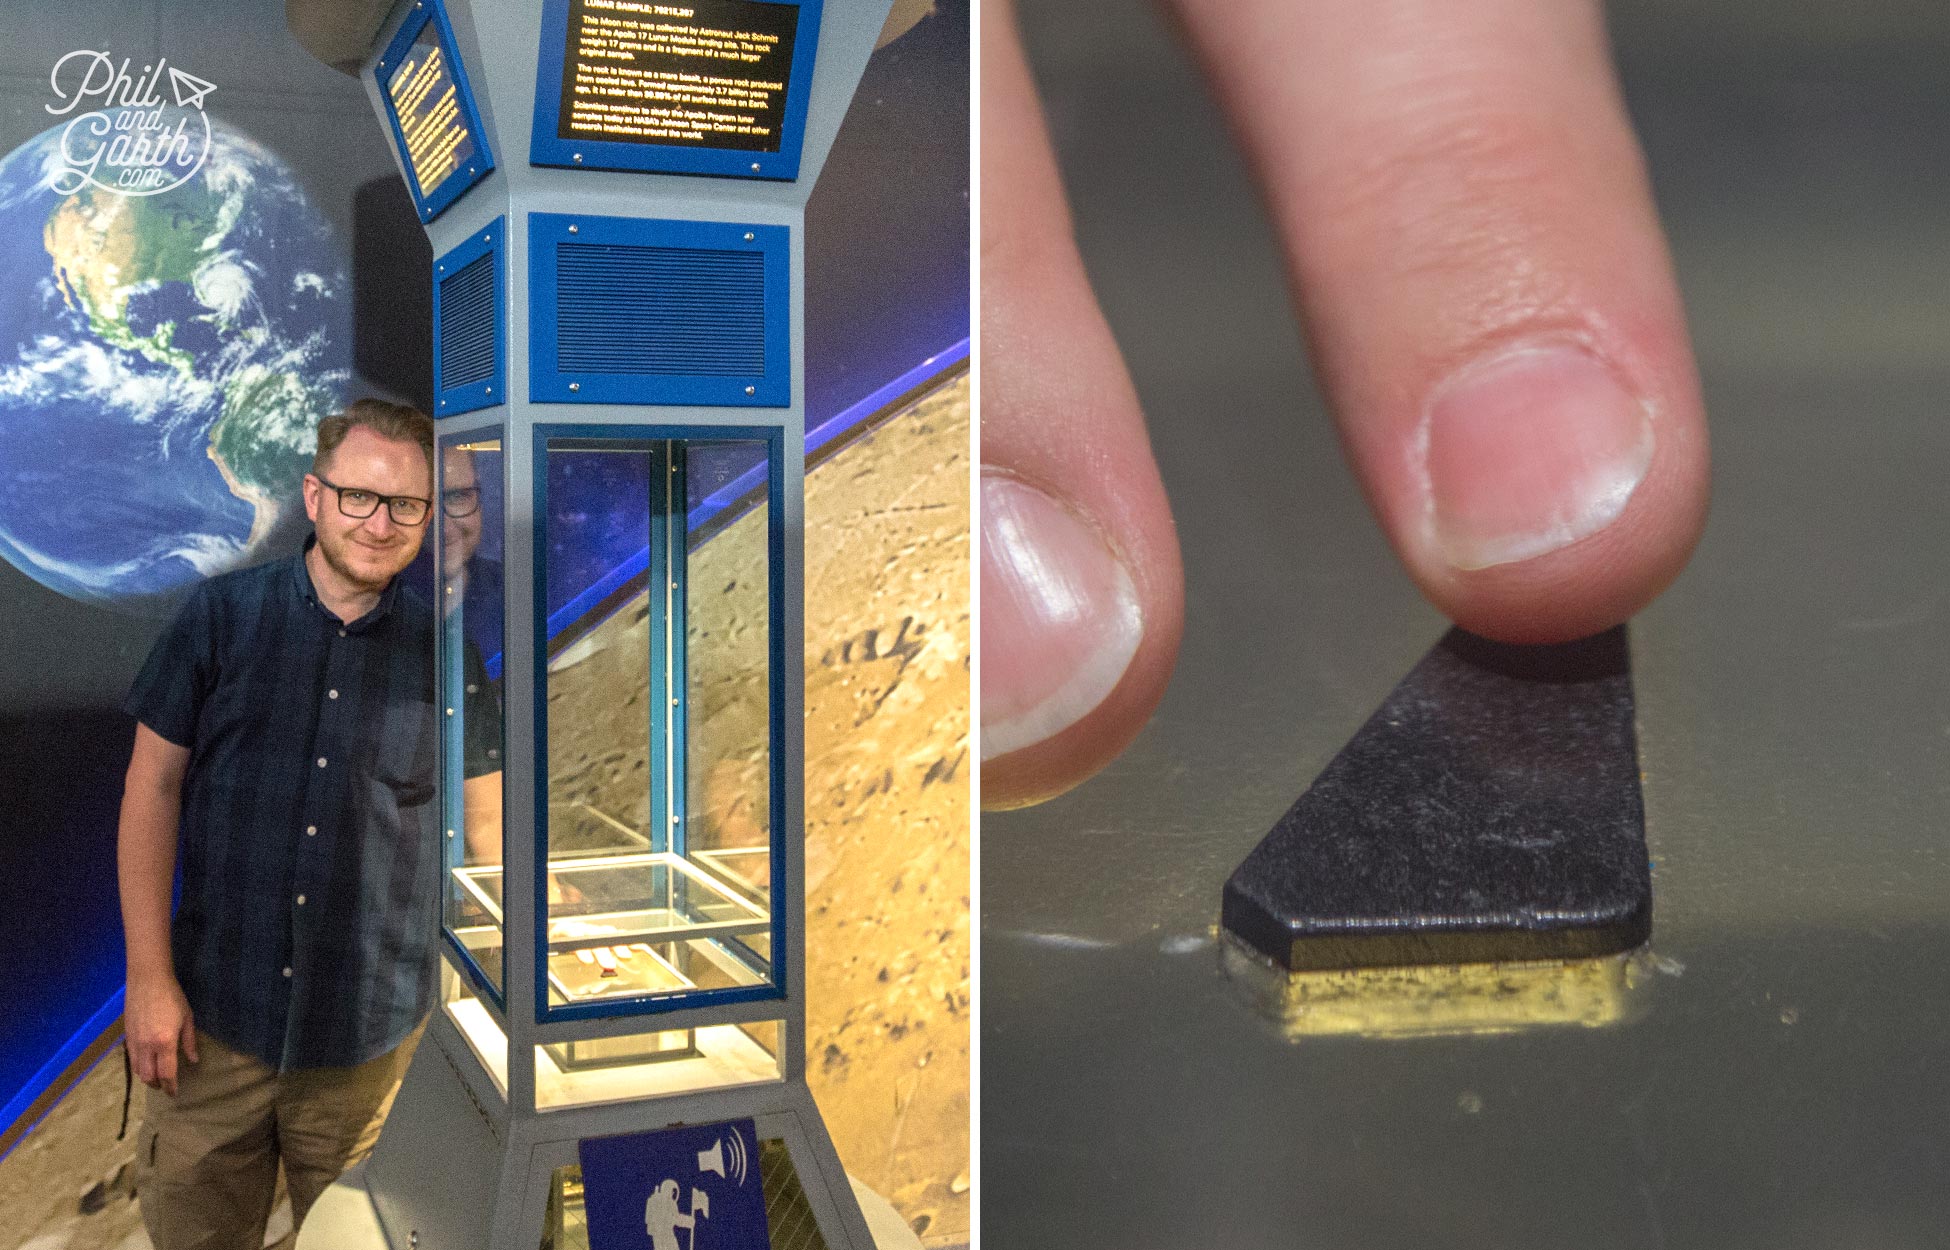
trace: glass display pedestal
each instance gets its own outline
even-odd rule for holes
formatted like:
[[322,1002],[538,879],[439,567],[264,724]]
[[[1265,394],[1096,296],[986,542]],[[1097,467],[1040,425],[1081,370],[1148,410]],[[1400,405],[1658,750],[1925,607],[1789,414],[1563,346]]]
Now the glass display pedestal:
[[[361,73],[432,246],[435,454],[435,713],[441,725],[439,801],[425,834],[443,858],[441,984],[432,1019],[362,1179],[391,1250],[529,1250],[552,1246],[704,1246],[727,1250],[867,1250],[876,1244],[805,1080],[804,721],[805,206],[890,9],[890,0],[719,0],[709,7],[584,5],[577,0],[400,0],[376,31],[348,9],[345,35],[372,39]],[[728,38],[745,48],[738,79],[692,63]],[[667,82],[713,99],[673,125]]]

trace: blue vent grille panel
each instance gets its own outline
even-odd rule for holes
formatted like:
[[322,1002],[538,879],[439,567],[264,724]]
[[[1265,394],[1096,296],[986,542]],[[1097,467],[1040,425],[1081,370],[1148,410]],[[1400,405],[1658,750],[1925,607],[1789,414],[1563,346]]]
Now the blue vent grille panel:
[[440,390],[447,391],[491,380],[496,373],[495,256],[487,251],[439,283],[440,340],[437,346]]
[[756,377],[766,371],[766,310],[765,257],[760,251],[609,244],[561,243],[557,245],[557,367],[564,373],[697,377]]

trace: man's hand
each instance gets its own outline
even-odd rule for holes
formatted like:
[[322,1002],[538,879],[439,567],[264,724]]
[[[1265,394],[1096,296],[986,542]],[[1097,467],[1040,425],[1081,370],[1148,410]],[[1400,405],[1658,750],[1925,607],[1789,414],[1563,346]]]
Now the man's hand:
[[131,978],[125,1000],[125,1037],[135,1077],[146,1085],[174,1097],[177,1091],[179,1044],[185,1061],[193,1064],[199,1062],[192,1012],[175,976]]
[[169,741],[139,722],[125,784],[118,839],[118,865],[128,970],[125,1003],[125,1029],[133,1071],[145,1084],[175,1096],[178,1044],[192,1064],[197,1058],[191,1012],[171,964],[169,928],[182,782],[189,758],[189,748]]

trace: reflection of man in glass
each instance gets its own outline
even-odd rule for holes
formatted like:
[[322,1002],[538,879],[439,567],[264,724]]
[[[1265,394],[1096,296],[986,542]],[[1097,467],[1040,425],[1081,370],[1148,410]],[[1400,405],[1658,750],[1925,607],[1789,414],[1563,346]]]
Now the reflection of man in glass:
[[501,860],[502,828],[502,714],[499,685],[488,673],[482,648],[501,652],[501,565],[478,554],[483,536],[480,484],[473,451],[463,445],[443,449],[441,576],[449,653],[458,657],[460,690],[462,781],[466,859],[470,864],[498,864]]

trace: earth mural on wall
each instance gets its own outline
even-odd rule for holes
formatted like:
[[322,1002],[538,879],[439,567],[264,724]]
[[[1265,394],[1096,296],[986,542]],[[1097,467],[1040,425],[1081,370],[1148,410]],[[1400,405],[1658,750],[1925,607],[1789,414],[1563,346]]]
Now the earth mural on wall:
[[51,185],[63,168],[59,124],[0,158],[0,556],[44,586],[78,600],[142,614],[165,614],[198,580],[294,550],[307,528],[298,487],[314,447],[316,421],[337,408],[351,369],[344,257],[331,228],[284,161],[247,135],[212,118],[213,140],[202,168],[184,184],[154,195],[124,195],[87,184],[65,196]]

